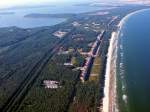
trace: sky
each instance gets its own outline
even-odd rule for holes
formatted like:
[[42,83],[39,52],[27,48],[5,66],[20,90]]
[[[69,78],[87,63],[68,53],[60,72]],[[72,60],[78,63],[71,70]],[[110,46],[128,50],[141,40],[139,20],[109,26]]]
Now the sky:
[[20,5],[18,6],[23,5],[34,4],[38,4],[48,2],[53,2],[57,0],[0,0],[0,8],[6,8],[16,6]]
[[31,5],[44,4],[49,3],[64,2],[68,2],[72,0],[0,0],[0,9],[4,8],[8,8],[16,6]]
[[[0,0],[0,9],[4,8],[8,8],[16,6],[32,5],[44,4],[49,3],[50,4],[58,2],[58,3],[65,2],[75,2],[73,1],[79,2],[83,2],[98,1],[103,1],[101,2],[108,1],[106,2],[111,1],[126,1],[124,0]],[[142,1],[140,0],[125,0],[129,2],[130,1]],[[150,0],[141,0],[144,1],[150,1]]]
[[[0,8],[6,8],[16,6],[28,5],[35,4],[43,4],[50,3],[54,3],[59,2],[57,3],[64,2],[72,2],[76,0],[74,0],[0,0]],[[77,0],[78,1],[92,1],[90,0]]]

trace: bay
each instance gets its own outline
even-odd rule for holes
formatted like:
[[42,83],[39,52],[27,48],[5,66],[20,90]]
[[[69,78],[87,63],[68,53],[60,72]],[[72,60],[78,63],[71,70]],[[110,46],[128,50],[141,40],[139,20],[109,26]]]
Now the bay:
[[144,10],[134,14],[127,19],[123,25],[121,29],[121,31],[119,35],[118,55],[117,66],[117,74],[118,82],[117,80],[118,90],[118,102],[120,110],[120,112],[150,112],[150,10]]
[[28,14],[34,13],[47,14],[55,14],[72,13],[77,13],[75,14],[81,13],[93,11],[104,9],[106,7],[93,7],[88,5],[86,6],[83,5],[79,6],[68,4],[62,4],[64,5],[48,6],[36,7],[20,8],[5,10],[0,10],[1,13],[6,12],[12,12],[15,14],[6,14],[0,15],[0,27],[6,27],[15,26],[23,28],[29,28],[45,26],[50,26],[55,25],[59,23],[63,22],[67,19],[65,18],[25,18],[24,16]]

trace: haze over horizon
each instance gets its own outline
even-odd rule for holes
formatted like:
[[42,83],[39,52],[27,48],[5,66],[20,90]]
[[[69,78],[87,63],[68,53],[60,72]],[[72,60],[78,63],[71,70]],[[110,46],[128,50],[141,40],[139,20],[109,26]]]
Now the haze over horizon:
[[100,2],[104,3],[107,2],[105,3],[112,2],[118,2],[123,0],[104,0],[106,1],[100,0],[80,0],[76,1],[70,0],[58,0],[60,1],[52,0],[37,0],[39,1],[35,0],[4,0],[0,2],[0,9],[10,8],[18,6],[26,6],[41,5],[55,4],[66,3],[82,3],[86,2],[84,3],[91,2]]
[[[37,0],[39,1],[35,0],[23,0],[25,1],[21,0],[3,0],[5,1],[1,1],[0,4],[0,9],[13,7],[18,6],[34,5],[39,5],[50,4],[54,4],[58,3],[56,4],[63,3],[67,3],[65,2],[71,3],[72,1],[72,3],[87,2],[91,2],[91,1],[91,0],[83,0],[78,1],[64,0],[59,1],[53,0]],[[92,0],[92,1],[95,1],[97,0]]]
[[22,6],[26,6],[39,5],[50,4],[54,4],[58,3],[56,4],[63,3],[74,3],[89,2],[104,2],[102,3],[107,2],[105,3],[112,2],[124,2],[135,3],[139,2],[137,3],[150,2],[150,0],[104,0],[106,1],[100,0],[82,0],[78,1],[66,0],[58,0],[60,1],[52,0],[37,0],[39,1],[35,0],[23,0],[25,1],[21,0],[4,0],[0,2],[0,9],[11,8],[11,7]]

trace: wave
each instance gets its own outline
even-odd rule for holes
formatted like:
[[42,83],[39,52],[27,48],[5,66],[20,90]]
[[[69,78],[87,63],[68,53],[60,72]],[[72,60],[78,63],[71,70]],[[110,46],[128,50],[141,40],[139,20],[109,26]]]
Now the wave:
[[124,54],[123,50],[124,52],[123,41],[121,41],[120,44],[120,60],[119,69],[119,73],[121,81],[122,91],[122,99],[125,105],[126,106],[127,106],[128,100],[127,92],[125,91],[127,91],[126,86],[125,72],[124,61]]
[[[122,28],[124,24],[125,24],[129,17],[133,15],[134,14],[138,13],[142,11],[148,10],[150,9],[142,9],[129,14],[122,19],[118,25],[118,29],[119,28],[117,32],[113,32],[110,41],[110,43],[107,56],[107,62],[106,66],[105,81],[104,92],[102,112],[119,112],[118,104],[117,99],[117,75],[116,71],[118,54],[118,47],[119,48],[120,54],[119,53],[120,57],[119,72],[120,70],[119,74],[121,78],[122,93],[122,99],[127,106],[128,100],[126,85],[125,76],[125,71],[123,59],[124,58],[123,47],[122,41],[121,44],[119,42],[119,38],[122,37],[123,37],[123,33],[121,31]],[[118,46],[118,42],[120,45],[119,47]]]

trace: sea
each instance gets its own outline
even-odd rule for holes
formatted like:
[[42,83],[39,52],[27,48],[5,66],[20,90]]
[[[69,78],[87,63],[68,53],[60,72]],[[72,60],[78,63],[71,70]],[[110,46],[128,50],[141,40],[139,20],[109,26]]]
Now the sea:
[[116,72],[117,82],[117,100],[116,102],[118,105],[119,112],[150,112],[150,9],[146,10],[143,10],[135,13],[131,15],[125,20],[121,26],[121,28],[118,35],[118,44],[116,48],[118,51],[116,55],[117,55],[116,65],[117,65],[116,69],[117,73]]
[[[24,16],[28,14],[36,13],[45,14],[54,14],[71,13],[76,13],[76,14],[88,12],[104,9],[106,8],[104,7],[95,7],[88,5],[84,5],[66,4],[62,4],[54,5],[48,4],[45,6],[28,7],[20,8],[16,8],[1,10],[0,11],[0,27],[5,27],[16,26],[22,28],[30,28],[46,26],[50,26],[58,24],[62,22],[66,21],[66,18],[33,18],[25,18]],[[7,12],[14,12],[11,14],[1,14]]]

